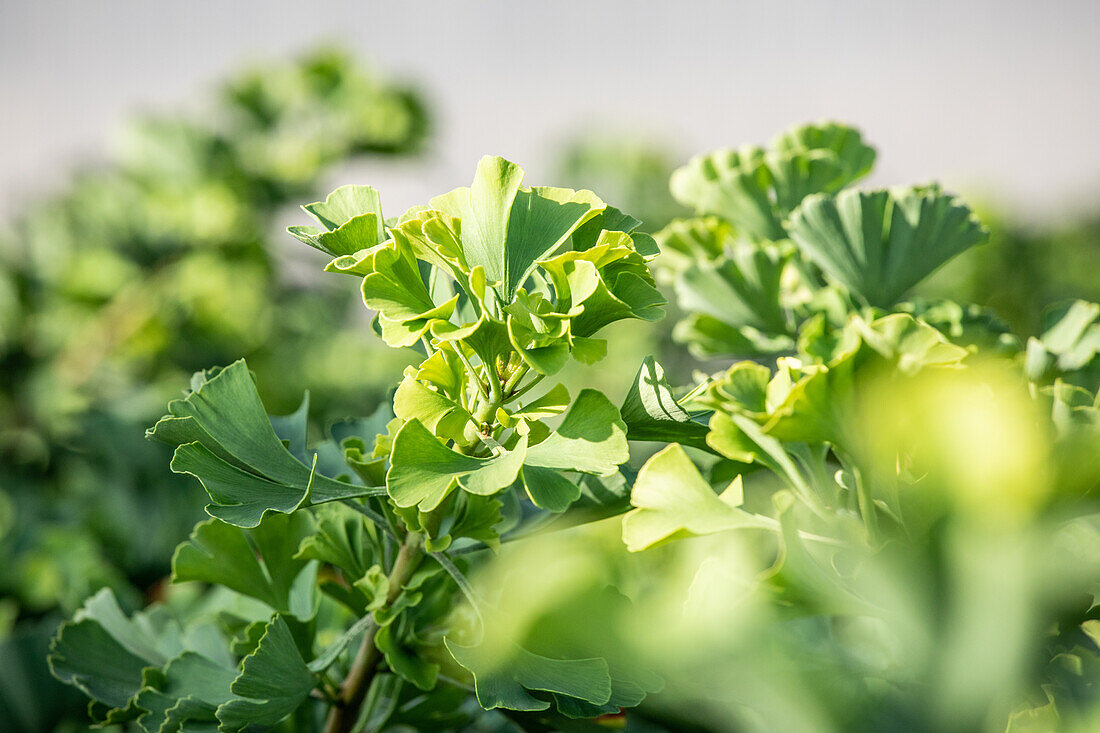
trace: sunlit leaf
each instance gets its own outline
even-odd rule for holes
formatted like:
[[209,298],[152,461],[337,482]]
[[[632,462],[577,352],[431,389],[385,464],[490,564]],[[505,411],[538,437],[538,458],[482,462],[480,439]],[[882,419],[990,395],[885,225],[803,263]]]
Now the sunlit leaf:
[[737,477],[721,494],[716,494],[678,444],[672,444],[649,459],[639,472],[631,494],[631,503],[635,508],[623,517],[623,541],[631,552],[643,550],[667,540],[694,535],[702,535],[734,529],[775,529],[774,522],[739,509],[743,499],[741,478]]
[[955,197],[941,193],[937,187],[915,187],[886,191],[845,191],[834,196],[822,195],[809,197],[791,217],[790,236],[805,256],[821,268],[826,275],[872,305],[886,307],[893,305],[915,285],[953,257],[988,238],[988,233],[968,208]]
[[523,436],[515,449],[491,458],[479,458],[465,455],[449,448],[442,443],[417,420],[413,419],[404,425],[395,438],[391,461],[392,465],[387,475],[387,486],[390,496],[399,507],[417,506],[424,511],[432,510],[458,485],[471,493],[485,495],[493,494],[509,485],[515,480],[527,452],[527,439]]

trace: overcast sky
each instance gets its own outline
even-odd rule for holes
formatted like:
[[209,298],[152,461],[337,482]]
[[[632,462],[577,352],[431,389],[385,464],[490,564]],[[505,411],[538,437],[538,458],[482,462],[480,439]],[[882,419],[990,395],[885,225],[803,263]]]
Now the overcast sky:
[[889,184],[938,178],[957,189],[995,194],[1036,219],[1093,209],[1100,189],[1100,42],[1100,2],[1085,0],[1022,2],[998,0],[696,2],[664,1],[353,2],[195,1],[185,3],[0,0],[0,140],[0,211],[12,211],[33,193],[57,184],[77,162],[104,156],[109,135],[136,109],[177,109],[193,103],[217,80],[243,63],[285,56],[324,39],[337,40],[396,74],[418,81],[434,100],[439,122],[434,156],[415,172],[377,171],[390,186],[394,211],[445,188],[467,182],[481,153],[501,154],[525,165],[533,183],[551,183],[552,146],[570,131],[589,125],[666,138],[684,157],[709,148],[764,140],[792,122],[829,117],[856,122],[880,151],[878,183]]

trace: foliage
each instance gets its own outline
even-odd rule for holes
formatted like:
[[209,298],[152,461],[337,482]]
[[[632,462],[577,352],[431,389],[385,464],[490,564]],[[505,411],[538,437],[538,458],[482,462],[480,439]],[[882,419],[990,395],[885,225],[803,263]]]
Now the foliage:
[[[357,342],[352,297],[336,288],[311,288],[296,278],[269,231],[286,203],[312,194],[330,167],[359,154],[409,156],[420,148],[426,133],[426,113],[417,94],[360,68],[343,54],[320,50],[289,63],[259,67],[231,79],[193,120],[169,115],[142,119],[127,132],[115,162],[81,173],[66,190],[23,211],[0,246],[0,526],[0,591],[5,609],[31,632],[43,614],[74,611],[89,594],[110,585],[128,609],[140,604],[143,592],[156,596],[171,550],[202,512],[183,480],[164,475],[165,449],[141,439],[142,433],[193,370],[246,355],[278,400],[300,393],[309,375],[334,375],[349,362],[368,364],[373,357]],[[313,404],[327,414],[369,407],[386,387],[327,378],[312,391]],[[19,693],[0,693],[3,718]],[[49,729],[45,719],[25,726],[32,730]],[[17,627],[12,644],[26,636]]]
[[[500,547],[502,531],[519,532],[586,502],[585,481],[612,482],[629,457],[626,428],[616,407],[600,392],[582,389],[572,400],[563,384],[545,385],[570,359],[592,364],[608,352],[599,331],[619,319],[660,319],[662,303],[646,261],[658,253],[651,237],[635,231],[639,223],[585,190],[523,186],[523,170],[504,159],[485,157],[472,183],[394,218],[385,219],[377,192],[366,186],[344,186],[306,209],[318,226],[290,228],[293,235],[331,257],[327,270],[356,276],[383,342],[422,351],[393,394],[392,420],[356,424],[343,439],[306,449],[306,411],[269,421],[245,362],[196,374],[190,390],[148,434],[175,447],[172,469],[198,477],[210,497],[210,516],[175,553],[172,579],[221,585],[261,603],[263,611],[234,621],[243,637],[224,626],[205,635],[222,634],[218,651],[187,642],[193,628],[163,636],[150,617],[122,618],[110,593],[97,595],[60,633],[50,658],[55,674],[93,697],[92,715],[103,722],[134,720],[145,729],[215,722],[222,730],[238,730],[253,722],[273,724],[299,708],[313,690],[336,701],[325,726],[331,730],[351,730],[359,713],[401,721],[386,700],[440,687],[470,685],[483,707],[578,718],[617,708],[620,700],[641,701],[646,688],[601,657],[570,657],[522,647],[494,632],[495,607],[476,598],[463,573],[466,555]],[[476,616],[455,614],[464,593]],[[100,653],[113,660],[105,682],[94,673],[105,665]],[[327,649],[318,645],[322,631],[339,636]],[[147,642],[135,649],[131,638],[148,630]],[[327,681],[329,672],[344,677],[339,689]],[[202,691],[193,670],[208,670]]]
[[[907,293],[947,259],[982,241],[986,232],[965,204],[934,186],[865,192],[847,188],[869,169],[873,155],[856,130],[830,122],[791,129],[766,149],[749,147],[702,156],[673,176],[672,190],[701,214],[663,230],[664,256],[635,220],[585,190],[523,186],[523,170],[502,158],[483,157],[472,183],[388,219],[374,188],[348,185],[304,208],[316,225],[291,227],[291,234],[329,257],[328,271],[355,276],[383,342],[418,353],[387,405],[370,418],[337,425],[321,444],[307,440],[306,409],[269,419],[245,361],[200,373],[149,434],[176,447],[171,468],[197,477],[209,495],[208,513],[173,559],[173,580],[214,585],[215,613],[176,613],[169,603],[126,617],[105,590],[60,628],[49,657],[55,675],[88,694],[96,721],[133,721],[141,730],[235,730],[282,725],[298,730],[597,730],[613,724],[632,730],[1088,730],[1099,718],[1096,589],[1100,574],[1095,496],[1100,484],[1100,407],[1096,379],[1096,306],[1081,301],[1055,310],[1045,331],[1024,348],[990,312],[961,303],[906,300]],[[680,334],[698,353],[749,356],[681,391],[669,384],[660,363],[646,358],[619,407],[600,391],[582,388],[574,397],[557,381],[568,363],[596,363],[609,353],[601,329],[618,320],[653,321],[663,312],[650,263],[659,263],[692,321]]]

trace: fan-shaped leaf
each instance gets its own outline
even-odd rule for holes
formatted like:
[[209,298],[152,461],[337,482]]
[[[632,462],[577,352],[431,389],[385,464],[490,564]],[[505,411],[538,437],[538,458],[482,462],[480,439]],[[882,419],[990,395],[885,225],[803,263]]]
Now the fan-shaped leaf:
[[477,700],[484,709],[502,708],[521,711],[537,711],[549,709],[550,703],[530,695],[529,690],[561,694],[597,705],[605,704],[611,698],[611,681],[607,661],[601,658],[581,659],[555,659],[535,654],[510,643],[463,646],[447,640],[446,647],[456,661],[474,675]]
[[294,457],[277,436],[265,411],[245,362],[241,360],[221,370],[200,375],[188,397],[169,403],[169,414],[157,422],[147,435],[178,447],[172,462],[173,472],[190,474],[198,478],[212,499],[206,511],[213,516],[240,527],[255,527],[267,511],[289,513],[301,506],[354,497],[384,494],[383,488],[357,486],[321,475]]
[[740,475],[719,495],[714,492],[679,445],[673,443],[649,459],[639,472],[631,496],[631,503],[635,508],[623,517],[623,539],[630,551],[639,551],[676,537],[708,534],[733,529],[755,528],[777,529],[775,521],[739,510],[743,497]]
[[460,188],[431,200],[430,207],[461,220],[461,238],[465,260],[470,268],[483,266],[488,281],[501,283],[500,297],[505,304],[511,302],[517,289],[527,278],[539,260],[549,255],[562,244],[577,227],[600,212],[606,205],[590,192],[548,187],[522,188],[523,171],[520,167],[499,157],[485,156],[480,161],[470,188]]
[[[189,540],[178,547],[173,557],[173,582],[198,581],[222,585],[266,603],[274,610],[304,618],[313,616],[312,582],[316,574],[316,565],[307,558],[296,559],[296,552],[303,539],[313,536],[314,526],[307,512],[292,515],[270,514],[255,528],[247,531],[214,519],[197,524]],[[304,594],[292,592],[298,584],[304,589]]]
[[620,409],[622,419],[627,428],[627,437],[631,440],[673,442],[706,449],[707,426],[694,421],[689,413],[674,398],[671,388],[665,379],[663,367],[648,355],[643,362]]
[[834,196],[821,195],[809,197],[791,217],[790,236],[805,256],[820,267],[826,275],[873,306],[891,307],[911,288],[951,258],[986,239],[988,233],[968,208],[955,197],[943,194],[934,186],[888,191],[846,191]]
[[294,711],[306,698],[317,682],[299,653],[287,624],[280,616],[276,615],[268,624],[256,650],[242,661],[241,671],[232,684],[231,691],[237,697],[222,704],[216,711],[223,731],[236,731],[253,726],[273,726]]
[[391,498],[400,507],[418,506],[422,511],[431,511],[457,486],[475,494],[490,495],[508,486],[516,479],[527,451],[526,436],[522,437],[515,449],[491,458],[479,458],[465,455],[449,448],[441,442],[415,418],[403,425],[395,438],[390,469],[387,475],[387,487]]
[[770,151],[754,146],[720,150],[696,157],[674,172],[670,182],[673,195],[678,201],[695,209],[697,213],[718,215],[734,225],[737,230],[757,239],[776,241],[785,238],[784,220],[809,194],[835,192],[862,176],[869,170],[874,158],[874,151],[863,143],[858,130],[835,123],[825,123],[793,129],[777,137]]

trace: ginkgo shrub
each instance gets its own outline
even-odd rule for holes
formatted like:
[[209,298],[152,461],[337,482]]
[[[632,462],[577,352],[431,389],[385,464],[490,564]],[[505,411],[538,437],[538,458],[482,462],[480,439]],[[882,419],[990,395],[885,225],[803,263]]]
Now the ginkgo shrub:
[[[1086,729],[1096,718],[1098,530],[1094,497],[1100,477],[1100,413],[1097,396],[1098,307],[1082,302],[1057,310],[1047,331],[1024,346],[986,308],[911,298],[912,288],[956,254],[982,243],[988,233],[963,202],[933,185],[874,191],[851,188],[872,166],[875,152],[852,127],[827,122],[791,129],[771,143],[702,155],[672,175],[672,193],[699,216],[673,222],[654,238],[639,231],[640,222],[584,190],[525,186],[521,168],[500,158],[483,157],[471,183],[388,219],[374,188],[349,185],[304,208],[316,222],[289,231],[330,258],[327,270],[357,279],[381,341],[420,354],[375,415],[332,425],[324,442],[308,441],[307,404],[291,416],[269,417],[245,362],[201,372],[148,435],[176,447],[171,469],[194,476],[209,494],[208,515],[173,557],[173,581],[207,584],[209,593],[126,616],[108,590],[94,596],[58,633],[49,659],[55,675],[89,694],[93,720],[157,731],[284,729],[337,731],[430,730],[968,730]],[[622,398],[560,382],[568,363],[615,365],[603,329],[617,321],[661,319],[664,303],[652,267],[686,314],[674,333],[700,356],[741,360],[682,389],[649,357]]]

